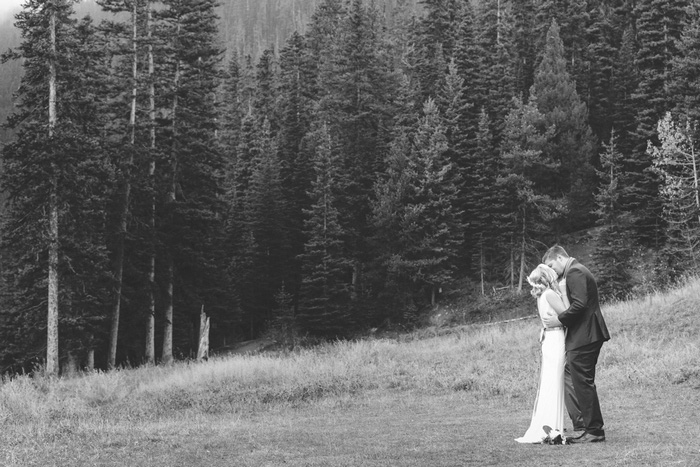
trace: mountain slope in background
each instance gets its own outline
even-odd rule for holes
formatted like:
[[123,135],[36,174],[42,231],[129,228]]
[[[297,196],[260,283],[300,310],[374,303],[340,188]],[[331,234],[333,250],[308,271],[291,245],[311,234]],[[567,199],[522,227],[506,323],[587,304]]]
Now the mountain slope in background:
[[[263,51],[270,48],[279,51],[284,45],[286,40],[294,31],[305,32],[308,23],[321,0],[223,0],[219,8],[221,41],[224,48],[228,51],[237,50],[240,57],[250,55],[255,62]],[[0,64],[0,123],[4,123],[11,112],[13,92],[18,88],[21,75],[21,63],[17,61]],[[374,3],[383,11],[390,23],[396,12],[407,15],[417,14],[422,8],[419,4],[419,0],[378,0]],[[3,52],[18,45],[20,41],[19,31],[14,27],[14,12],[7,11],[0,18],[0,42]],[[84,0],[75,6],[77,18],[89,15],[97,21],[110,17],[111,14],[103,12],[94,0]],[[0,146],[10,138],[6,130],[0,130]]]

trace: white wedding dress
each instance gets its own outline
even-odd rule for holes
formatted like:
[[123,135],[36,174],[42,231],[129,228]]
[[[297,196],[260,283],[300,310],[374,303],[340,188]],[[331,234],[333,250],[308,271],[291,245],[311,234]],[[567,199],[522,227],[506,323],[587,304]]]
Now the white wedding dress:
[[[564,370],[565,360],[565,332],[563,328],[559,328],[541,332],[544,339],[541,343],[541,350],[542,354],[539,386],[535,402],[530,426],[524,435],[515,440],[520,443],[541,443],[547,435],[543,427],[548,426],[563,433],[565,408]],[[546,294],[557,294],[549,289],[538,298],[537,304],[540,317],[550,312],[556,313],[547,300]],[[565,306],[568,306],[568,301],[564,297]]]

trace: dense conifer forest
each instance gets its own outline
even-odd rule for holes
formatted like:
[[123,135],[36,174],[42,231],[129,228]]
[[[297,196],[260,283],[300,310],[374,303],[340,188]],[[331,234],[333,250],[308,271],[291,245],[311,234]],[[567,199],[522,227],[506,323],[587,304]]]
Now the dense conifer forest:
[[[599,0],[556,2],[545,0],[316,0],[310,1],[98,0],[89,14],[72,0],[28,0],[11,27],[1,29],[15,46],[3,55],[0,104],[8,116],[3,134],[1,186],[4,200],[1,234],[0,359],[5,372],[42,364],[50,374],[67,365],[108,368],[123,364],[164,363],[196,354],[201,311],[210,316],[212,348],[267,335],[286,345],[355,336],[371,328],[413,324],[453,289],[479,298],[498,287],[520,292],[545,248],[573,231],[595,231],[594,267],[604,299],[622,298],[645,286],[661,287],[697,270],[700,209],[696,152],[700,67],[700,4],[686,0]],[[637,268],[642,250],[646,259],[642,276]]]

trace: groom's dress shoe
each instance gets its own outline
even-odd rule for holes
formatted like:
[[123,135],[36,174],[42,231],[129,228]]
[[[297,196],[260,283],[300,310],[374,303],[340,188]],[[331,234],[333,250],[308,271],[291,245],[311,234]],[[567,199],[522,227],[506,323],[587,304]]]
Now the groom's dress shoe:
[[571,439],[570,441],[572,444],[587,443],[601,442],[605,441],[605,435],[594,435],[590,433],[585,433],[584,435],[578,438]]

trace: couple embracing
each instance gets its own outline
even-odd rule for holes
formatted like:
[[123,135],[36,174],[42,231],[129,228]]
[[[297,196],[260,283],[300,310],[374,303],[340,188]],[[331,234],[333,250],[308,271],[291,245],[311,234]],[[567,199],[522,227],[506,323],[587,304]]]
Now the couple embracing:
[[539,387],[530,426],[524,436],[515,440],[521,443],[533,443],[552,442],[555,433],[564,433],[564,410],[566,409],[573,425],[573,433],[567,437],[566,443],[584,443],[605,441],[602,416],[595,384],[595,369],[602,345],[610,338],[600,307],[596,281],[590,271],[575,259],[569,256],[561,246],[555,245],[546,252],[540,265],[529,275],[528,281],[532,286],[532,295],[537,298],[538,311],[543,327],[540,336],[542,356]]

